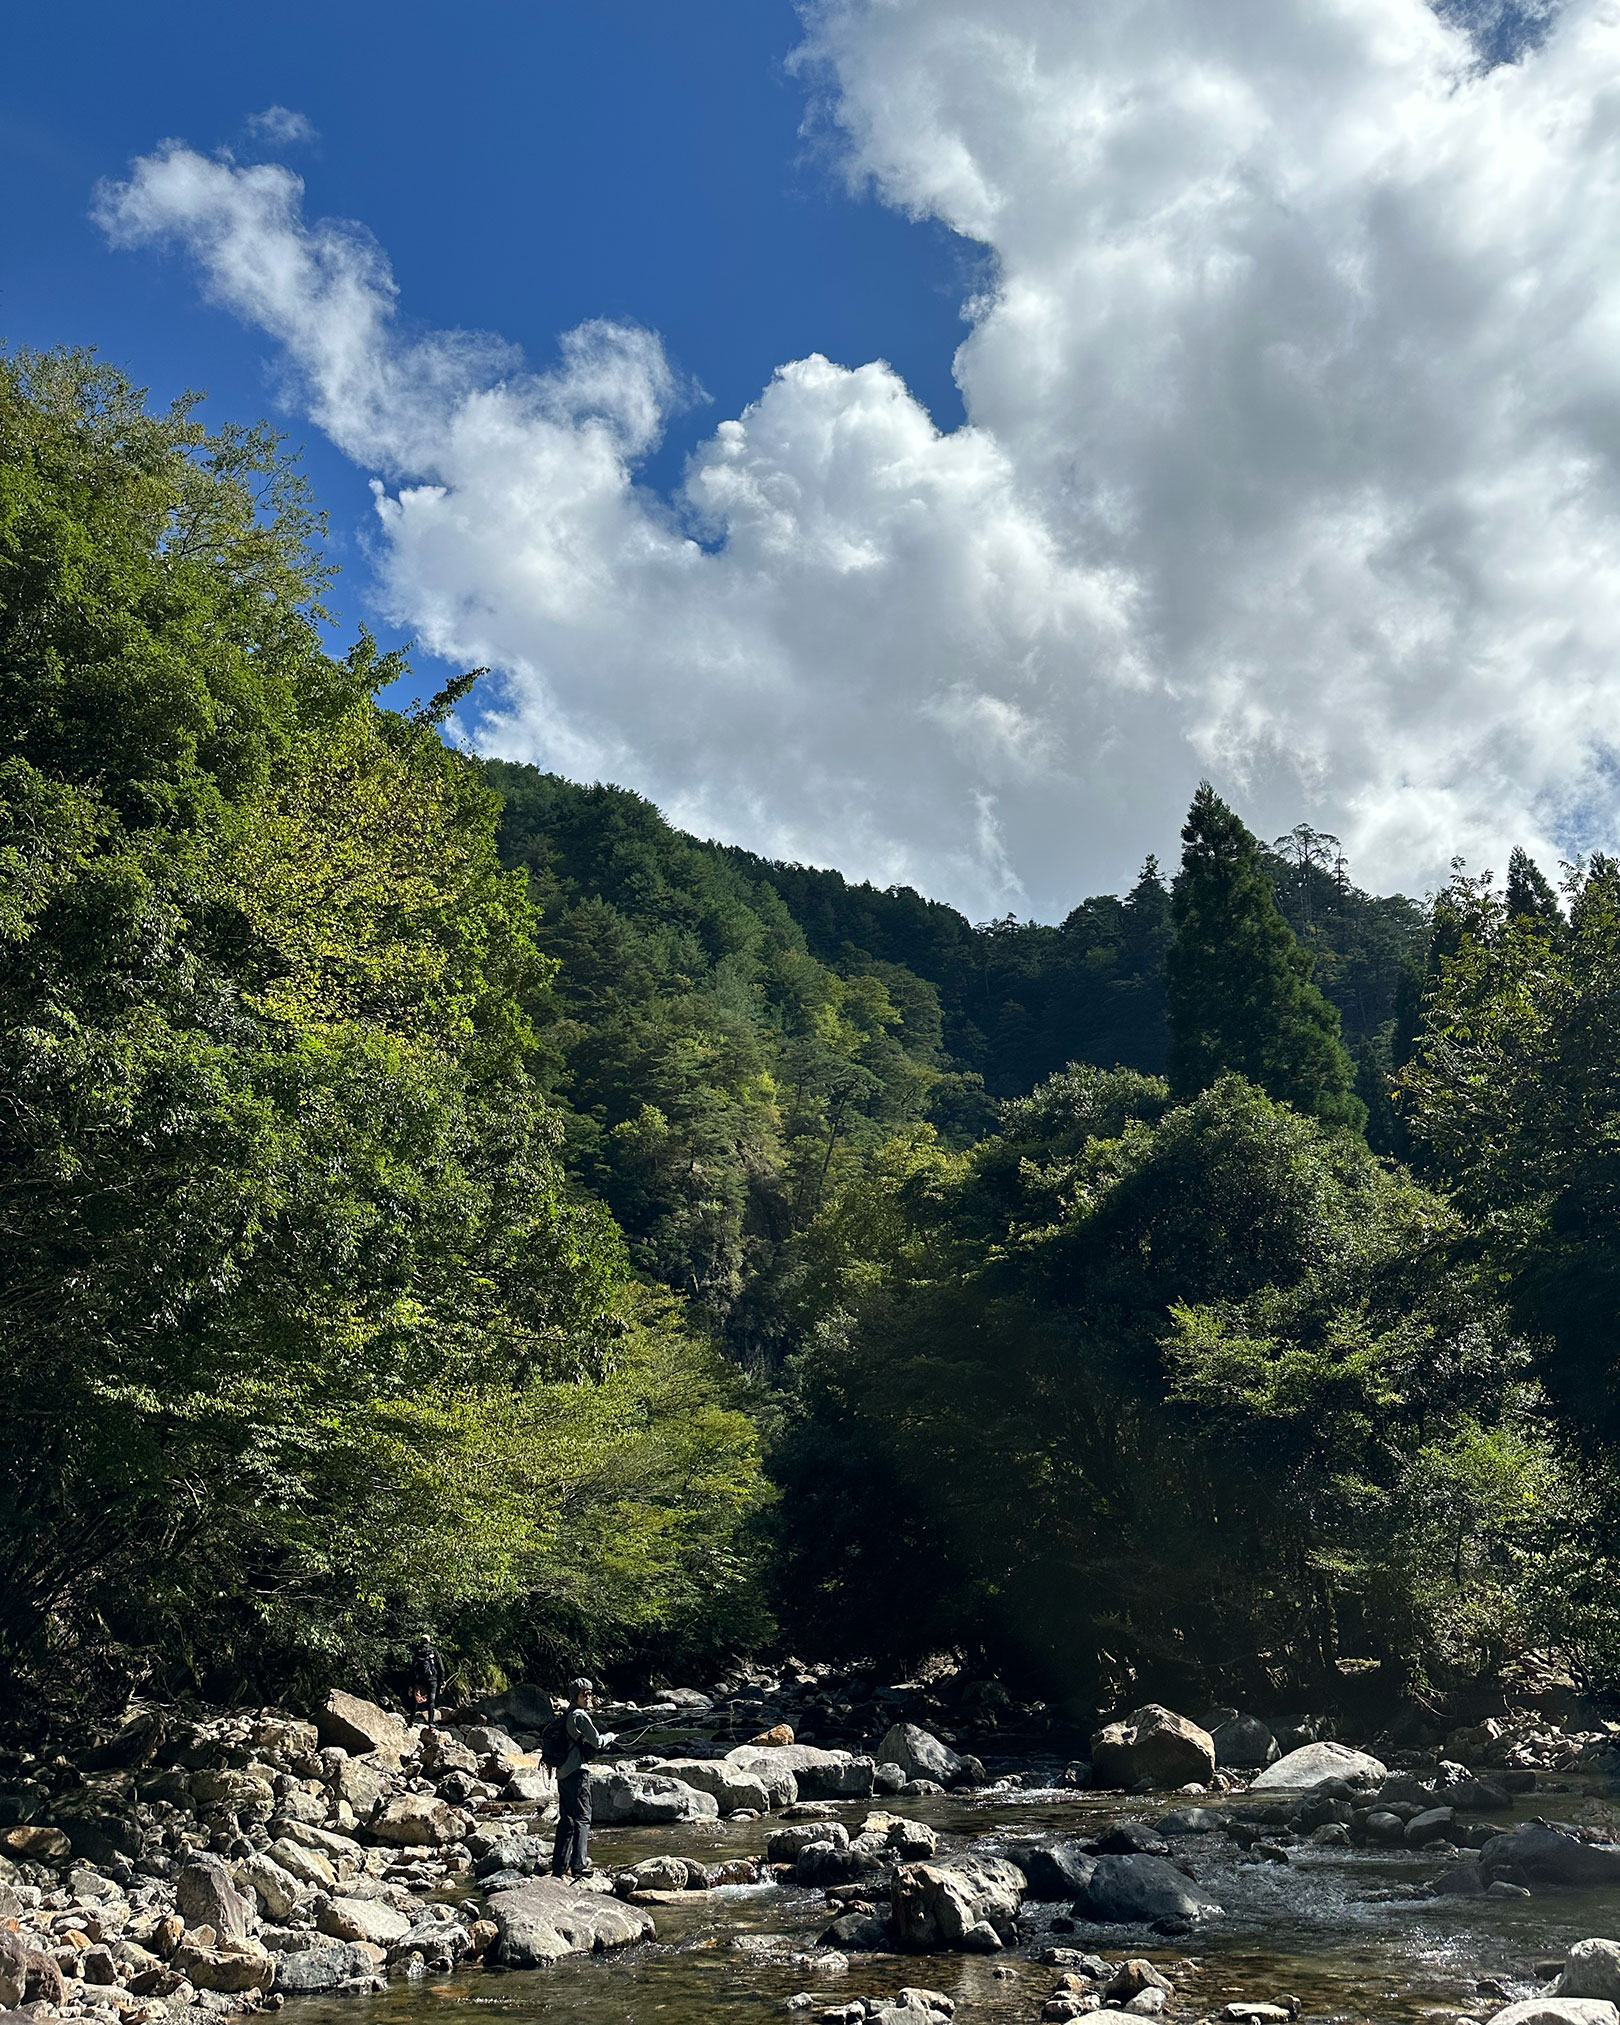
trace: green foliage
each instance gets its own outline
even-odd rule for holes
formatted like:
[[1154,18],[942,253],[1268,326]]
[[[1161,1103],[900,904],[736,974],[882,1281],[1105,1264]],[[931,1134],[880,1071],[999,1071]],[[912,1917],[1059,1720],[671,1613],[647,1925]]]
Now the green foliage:
[[[340,663],[321,651],[314,516],[270,437],[203,434],[184,407],[154,418],[126,382],[82,355],[0,361],[0,1288],[0,1535],[0,1668],[64,1672],[82,1655],[111,1692],[118,1646],[231,1667],[261,1683],[364,1659],[412,1616],[500,1598],[515,1607],[545,1569],[589,1566],[550,1547],[540,1466],[595,1490],[556,1495],[620,1529],[624,1558],[604,1623],[660,1620],[694,1579],[674,1528],[635,1519],[644,1406],[623,1417],[626,1300],[622,1242],[607,1212],[571,1193],[558,1160],[560,1130],[529,1073],[550,974],[521,877],[502,870],[495,847],[496,799],[473,764],[443,746],[430,711],[408,720],[377,708],[373,692],[401,671],[366,638]],[[733,1417],[712,1479],[691,1470],[694,1525],[729,1523],[753,1465]],[[568,1581],[615,1587],[602,1560]],[[485,1492],[502,1524],[475,1522]],[[508,1522],[533,1497],[530,1533]],[[664,1367],[679,1340],[659,1324]]]
[[796,1633],[897,1654],[936,1641],[978,1647],[1071,1694],[1186,1693],[1246,1677],[1254,1693],[1321,1690],[1341,1652],[1386,1661],[1397,1674],[1492,1663],[1524,1615],[1521,1591],[1492,1572],[1502,1539],[1526,1549],[1522,1479],[1548,1452],[1517,1344],[1470,1278],[1449,1263],[1455,1217],[1407,1178],[1233,1076],[1179,1107],[1149,1078],[1075,1070],[1007,1113],[1007,1136],[953,1161],[921,1145],[823,1217],[824,1242],[845,1267],[798,1371],[797,1411],[775,1466],[783,1484],[784,1604]]
[[1171,896],[1175,933],[1165,964],[1172,1036],[1167,1067],[1172,1087],[1184,1097],[1207,1087],[1231,1070],[1252,1079],[1276,1098],[1326,1122],[1362,1128],[1366,1109],[1353,1092],[1353,1067],[1340,1041],[1338,1014],[1311,981],[1311,961],[1279,911],[1258,843],[1207,782],[1199,788],[1182,833],[1185,850]]
[[1442,898],[1435,983],[1413,1059],[1402,1076],[1413,1133],[1476,1227],[1478,1248],[1510,1290],[1523,1324],[1545,1341],[1544,1372],[1585,1442],[1612,1442],[1620,1428],[1620,1397],[1613,1349],[1620,1310],[1620,1064],[1614,1041],[1620,1016],[1620,866],[1600,856],[1570,880],[1568,918],[1525,902],[1522,889],[1509,904],[1482,883],[1458,879]]

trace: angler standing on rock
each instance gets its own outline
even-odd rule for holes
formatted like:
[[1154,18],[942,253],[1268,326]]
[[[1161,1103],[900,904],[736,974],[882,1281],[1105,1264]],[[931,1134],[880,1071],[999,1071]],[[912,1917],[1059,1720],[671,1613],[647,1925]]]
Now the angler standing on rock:
[[420,1713],[425,1714],[426,1723],[430,1728],[437,1725],[437,1703],[443,1688],[446,1673],[443,1662],[428,1636],[417,1639],[412,1655],[410,1685],[410,1714],[413,1719]]
[[552,1877],[582,1877],[590,1873],[588,1849],[591,1814],[589,1759],[614,1741],[612,1734],[599,1735],[589,1712],[593,1696],[593,1683],[583,1676],[570,1683],[571,1704],[563,1715],[554,1717],[541,1736],[542,1761],[558,1770],[559,1817],[552,1862]]

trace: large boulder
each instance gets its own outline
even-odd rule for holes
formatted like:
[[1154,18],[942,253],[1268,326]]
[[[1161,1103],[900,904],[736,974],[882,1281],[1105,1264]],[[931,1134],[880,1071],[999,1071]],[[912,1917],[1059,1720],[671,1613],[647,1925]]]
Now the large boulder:
[[1554,1995],[1576,1998],[1603,2000],[1620,2005],[1620,1943],[1608,1939],[1592,1938],[1576,1943],[1569,1949],[1564,1966],[1554,1987]]
[[373,1703],[334,1689],[315,1719],[321,1744],[340,1747],[357,1755],[381,1750],[399,1758],[409,1755],[416,1742],[410,1724]]
[[316,1922],[319,1931],[342,1942],[366,1942],[385,1947],[404,1938],[411,1928],[411,1919],[382,1900],[334,1897],[321,1907]]
[[1108,1923],[1153,1923],[1163,1920],[1191,1922],[1221,1910],[1215,1903],[1199,1898],[1186,1874],[1165,1858],[1149,1853],[1099,1857],[1083,1894],[1076,1895],[1075,1910],[1096,1921]]
[[230,1994],[270,1990],[275,1977],[276,1961],[260,1943],[249,1939],[227,1940],[214,1947],[201,1945],[187,1936],[175,1950],[170,1966],[198,1989]]
[[654,1937],[656,1929],[648,1913],[608,1895],[584,1892],[562,1880],[535,1879],[491,1896],[487,1912],[497,1931],[490,1952],[491,1959],[510,1968],[538,1968],[569,1954],[588,1953],[620,1947]]
[[875,1755],[878,1763],[890,1762],[900,1765],[909,1778],[928,1778],[948,1787],[961,1781],[965,1768],[963,1759],[932,1734],[911,1723],[900,1723],[892,1726],[884,1736]]
[[873,1791],[875,1764],[871,1757],[799,1744],[780,1746],[740,1746],[727,1753],[727,1761],[761,1778],[768,1787],[779,1786],[782,1771],[791,1774],[798,1800],[839,1800],[869,1797]]
[[589,1779],[593,1821],[600,1827],[647,1825],[718,1818],[719,1807],[713,1795],[662,1774],[636,1772],[613,1766],[593,1768]]
[[1329,1779],[1341,1779],[1352,1785],[1382,1784],[1388,1775],[1386,1766],[1371,1755],[1330,1741],[1306,1743],[1265,1768],[1254,1781],[1253,1791],[1281,1792],[1307,1790]]
[[529,1732],[540,1731],[550,1722],[555,1711],[552,1697],[548,1691],[530,1684],[517,1684],[498,1695],[485,1700],[479,1706],[480,1712],[488,1721]]
[[377,1841],[400,1846],[444,1846],[461,1840],[471,1826],[470,1818],[450,1804],[431,1795],[406,1793],[387,1800],[379,1807],[370,1824],[370,1833]]
[[185,1862],[176,1879],[176,1906],[188,1929],[210,1926],[220,1939],[245,1939],[249,1934],[251,1907],[235,1885],[228,1867],[217,1855],[197,1851]]
[[233,1876],[239,1890],[250,1889],[255,1892],[269,1917],[276,1922],[286,1921],[307,1894],[307,1888],[265,1850],[256,1853],[234,1866]]
[[1092,1741],[1093,1785],[1128,1789],[1147,1779],[1157,1788],[1172,1789],[1191,1782],[1208,1784],[1215,1770],[1214,1743],[1206,1730],[1161,1705],[1149,1704],[1094,1734]]
[[500,1759],[525,1760],[526,1756],[521,1747],[505,1728],[491,1724],[457,1726],[452,1734],[480,1758],[492,1756]]
[[283,1871],[301,1885],[330,1890],[337,1884],[336,1872],[331,1860],[323,1851],[307,1846],[283,1836],[271,1844],[265,1853]]
[[658,1768],[660,1773],[714,1798],[721,1813],[748,1810],[763,1813],[771,1806],[771,1793],[761,1778],[726,1760],[675,1759],[664,1761]]
[[1501,1881],[1531,1887],[1549,1885],[1582,1889],[1620,1886],[1620,1846],[1585,1843],[1577,1835],[1537,1819],[1490,1838],[1479,1852],[1480,1869],[1488,1882]]
[[1035,1902],[1046,1903],[1075,1900],[1085,1893],[1099,1859],[1071,1841],[1051,1846],[1020,1845],[1008,1849],[1008,1858],[1024,1872],[1028,1897]]
[[206,1816],[230,1814],[249,1820],[267,1820],[276,1809],[275,1789],[268,1778],[250,1770],[227,1769],[201,1769],[191,1774],[189,1784],[191,1796],[198,1812]]
[[841,1823],[831,1820],[796,1823],[782,1827],[771,1833],[766,1846],[766,1859],[772,1863],[795,1863],[802,1849],[821,1843],[840,1849],[848,1848],[850,1839],[847,1828]]
[[366,1943],[321,1945],[284,1953],[275,1958],[274,1988],[290,1996],[320,1994],[373,1975],[383,1960],[381,1950]]
[[380,1802],[393,1790],[396,1779],[394,1768],[382,1758],[374,1754],[346,1757],[333,1767],[329,1780],[330,1788],[337,1798],[347,1802],[358,1819],[367,1821]]
[[0,1926],[0,2010],[10,2011],[18,2009],[23,2003],[27,1988],[30,1950],[20,1933]]
[[905,1951],[978,1950],[977,1930],[988,1926],[1001,1941],[1010,1937],[1024,1890],[1024,1875],[1013,1863],[999,1858],[965,1856],[951,1864],[911,1863],[897,1869],[891,1891],[891,1928],[894,1944]]
[[1257,1718],[1239,1713],[1233,1715],[1210,1731],[1215,1753],[1215,1763],[1218,1767],[1238,1769],[1264,1768],[1279,1759],[1280,1751],[1272,1731]]

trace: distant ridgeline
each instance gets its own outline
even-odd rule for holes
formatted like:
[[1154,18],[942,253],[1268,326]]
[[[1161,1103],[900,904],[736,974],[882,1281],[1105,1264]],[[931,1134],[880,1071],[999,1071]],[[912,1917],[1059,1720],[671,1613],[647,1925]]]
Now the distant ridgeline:
[[[566,1119],[571,1164],[580,1181],[614,1209],[641,1268],[705,1303],[748,1362],[781,1337],[771,1265],[786,1238],[813,1217],[843,1166],[910,1122],[929,1121],[950,1145],[970,1145],[995,1130],[999,1108],[1073,1061],[1162,1073],[1169,1044],[1163,962],[1171,938],[1170,895],[1153,858],[1127,895],[1087,898],[1057,927],[1008,918],[981,925],[911,889],[852,884],[837,872],[779,863],[677,832],[647,800],[619,787],[578,785],[528,766],[490,760],[484,770],[505,801],[499,844],[504,863],[528,871],[544,949],[559,960],[547,1081]],[[1405,897],[1374,898],[1350,884],[1329,840],[1303,829],[1268,859],[1280,907],[1314,960],[1316,980],[1340,1013],[1345,1041],[1369,1078],[1388,1065],[1403,995],[1414,1003],[1430,936],[1423,908]]]

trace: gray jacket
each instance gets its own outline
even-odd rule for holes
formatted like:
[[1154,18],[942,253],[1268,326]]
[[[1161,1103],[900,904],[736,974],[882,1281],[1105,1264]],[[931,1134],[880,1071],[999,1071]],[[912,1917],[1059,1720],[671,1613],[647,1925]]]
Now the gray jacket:
[[574,1706],[567,1711],[565,1725],[571,1744],[569,1753],[558,1772],[559,1781],[570,1778],[579,1773],[585,1765],[588,1756],[602,1750],[602,1740],[587,1710]]

